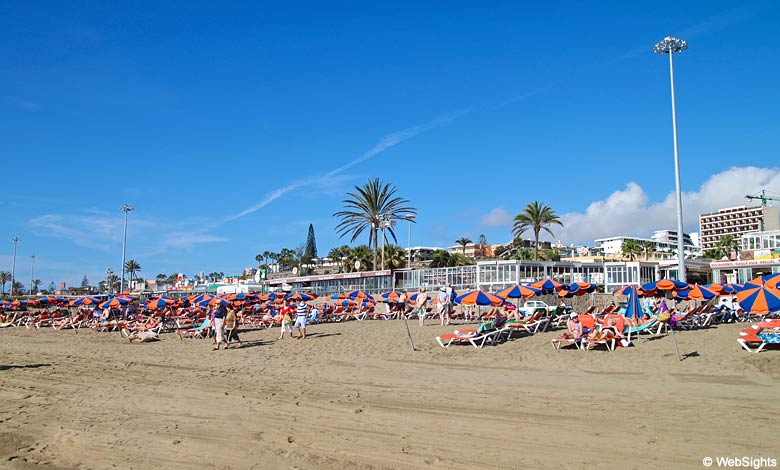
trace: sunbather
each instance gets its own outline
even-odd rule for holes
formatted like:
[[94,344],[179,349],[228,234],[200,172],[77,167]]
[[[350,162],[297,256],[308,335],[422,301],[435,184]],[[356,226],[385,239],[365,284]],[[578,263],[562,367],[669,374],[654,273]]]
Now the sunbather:
[[582,325],[579,319],[579,315],[575,312],[570,313],[570,318],[567,324],[567,331],[563,332],[558,338],[558,340],[563,341],[572,339],[577,340],[581,339],[585,333]]
[[605,340],[610,340],[617,337],[621,337],[621,333],[617,329],[617,320],[614,318],[609,318],[606,325],[599,330],[595,330],[588,335],[588,340],[596,341]]

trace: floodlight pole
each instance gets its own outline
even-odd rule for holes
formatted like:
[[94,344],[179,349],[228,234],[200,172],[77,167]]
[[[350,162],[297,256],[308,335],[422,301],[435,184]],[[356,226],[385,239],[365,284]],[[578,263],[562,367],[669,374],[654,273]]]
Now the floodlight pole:
[[403,217],[408,221],[408,240],[407,267],[408,269],[411,265],[411,225],[414,219],[414,214],[407,214]]
[[120,289],[119,291],[120,295],[124,291],[125,269],[126,242],[127,227],[128,217],[128,212],[134,210],[134,209],[127,204],[125,204],[120,208],[125,214],[123,240],[122,256]]
[[36,256],[34,254],[31,256],[32,262],[31,272],[30,291],[30,295],[34,295],[33,288],[34,272]]
[[21,241],[20,237],[15,236],[10,240],[13,242],[14,246],[12,266],[11,279],[11,296],[13,296],[15,291],[15,266],[17,247],[17,243]]
[[653,52],[660,54],[669,54],[670,79],[671,91],[674,153],[677,208],[678,256],[678,281],[687,282],[685,263],[682,201],[680,175],[677,128],[673,62],[673,52],[680,53],[688,48],[687,42],[678,38],[672,36],[668,36],[654,46]]

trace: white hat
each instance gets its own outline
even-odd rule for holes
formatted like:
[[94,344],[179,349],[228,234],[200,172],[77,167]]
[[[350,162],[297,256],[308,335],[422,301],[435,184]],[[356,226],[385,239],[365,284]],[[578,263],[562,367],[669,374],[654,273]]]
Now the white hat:
[[569,315],[571,319],[577,318],[578,317],[578,313],[574,312],[573,312]]

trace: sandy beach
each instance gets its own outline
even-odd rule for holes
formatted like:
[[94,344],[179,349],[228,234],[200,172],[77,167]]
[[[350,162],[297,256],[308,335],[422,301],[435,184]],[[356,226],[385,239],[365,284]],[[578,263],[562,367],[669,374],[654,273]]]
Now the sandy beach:
[[780,352],[774,349],[757,355],[744,352],[734,340],[743,323],[676,334],[685,360],[677,361],[671,337],[665,336],[615,351],[553,350],[548,341],[558,333],[543,333],[479,350],[467,345],[440,349],[433,337],[456,328],[410,324],[417,351],[412,352],[401,320],[312,325],[307,340],[276,340],[277,330],[245,331],[243,347],[212,352],[210,341],[185,339],[166,333],[158,343],[131,344],[116,334],[17,328],[0,331],[0,468],[102,469],[279,468],[290,469],[507,468],[702,468],[702,458],[721,456],[780,458],[780,422],[776,418],[780,368]]

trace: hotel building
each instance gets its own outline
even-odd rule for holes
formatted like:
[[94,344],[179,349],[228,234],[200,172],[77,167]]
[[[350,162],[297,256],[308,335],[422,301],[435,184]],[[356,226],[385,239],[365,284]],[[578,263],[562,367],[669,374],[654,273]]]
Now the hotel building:
[[777,207],[765,206],[748,207],[744,205],[739,207],[725,208],[713,213],[699,215],[700,235],[700,244],[703,251],[716,248],[721,237],[729,234],[738,240],[746,233],[773,230],[780,230],[780,212]]

